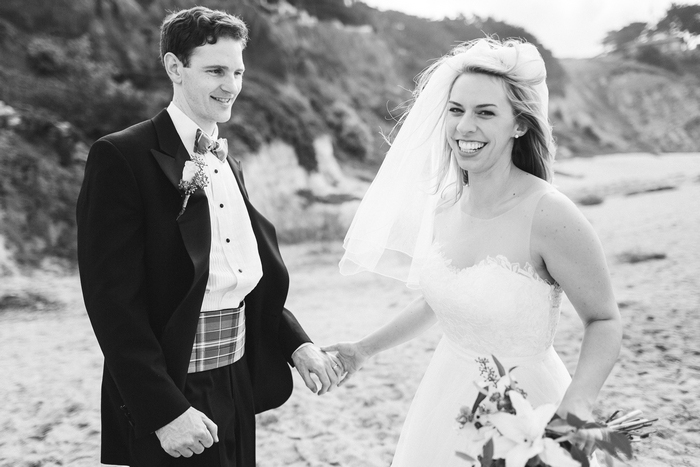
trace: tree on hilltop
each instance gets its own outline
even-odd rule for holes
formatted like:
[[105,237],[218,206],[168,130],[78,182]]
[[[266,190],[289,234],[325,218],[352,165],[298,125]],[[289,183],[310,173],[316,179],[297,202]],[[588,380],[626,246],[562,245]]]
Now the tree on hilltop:
[[615,31],[609,31],[603,41],[603,45],[609,48],[613,51],[620,52],[624,52],[641,38],[647,28],[647,24],[642,22],[635,22]]
[[700,35],[700,5],[680,5],[673,3],[665,17],[656,25],[656,31],[669,33],[669,34],[683,38],[686,44],[690,43]]

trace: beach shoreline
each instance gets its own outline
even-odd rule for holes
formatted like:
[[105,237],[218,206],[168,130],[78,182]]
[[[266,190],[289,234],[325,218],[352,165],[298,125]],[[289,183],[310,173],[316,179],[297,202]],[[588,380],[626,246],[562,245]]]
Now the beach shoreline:
[[[580,206],[603,242],[624,327],[623,349],[616,366],[599,397],[597,414],[602,417],[618,410],[642,409],[646,418],[658,418],[656,435],[635,445],[636,460],[619,464],[643,467],[699,465],[700,453],[700,342],[700,240],[700,154],[650,156],[643,153],[557,161],[555,183],[561,191],[575,200],[596,195],[601,202]],[[44,271],[28,276],[3,277],[2,296],[8,301],[0,310],[1,371],[3,375],[0,391],[0,466],[99,466],[99,397],[102,357],[83,307],[78,276]],[[295,392],[285,405],[257,416],[258,465],[262,467],[299,466],[388,467],[409,405],[441,334],[436,326],[417,339],[376,356],[347,385],[319,398],[308,390],[295,372]],[[343,278],[336,267],[342,253],[341,241],[284,245],[281,249],[292,279],[287,304],[318,345],[357,339],[390,319],[418,294],[395,281],[365,273]],[[569,301],[564,301],[555,347],[569,370],[574,371],[581,338],[581,324]]]

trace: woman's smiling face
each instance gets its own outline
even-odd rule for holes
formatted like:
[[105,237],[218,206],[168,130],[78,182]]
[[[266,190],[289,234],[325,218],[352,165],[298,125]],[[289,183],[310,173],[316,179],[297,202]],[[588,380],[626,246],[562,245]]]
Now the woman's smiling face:
[[514,115],[514,111],[506,95],[505,84],[500,78],[486,74],[469,72],[461,75],[455,80],[448,100],[446,122],[446,136],[459,167],[471,174],[487,172],[497,166],[504,166],[511,163],[511,158],[514,136],[524,134]]

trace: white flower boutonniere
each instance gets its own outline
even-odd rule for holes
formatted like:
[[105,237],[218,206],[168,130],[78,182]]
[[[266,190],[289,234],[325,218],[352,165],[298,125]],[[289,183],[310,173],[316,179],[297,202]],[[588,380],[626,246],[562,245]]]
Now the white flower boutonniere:
[[198,189],[202,189],[208,185],[209,181],[208,177],[204,171],[204,167],[205,163],[204,158],[200,155],[194,154],[190,161],[186,161],[183,171],[182,178],[179,182],[178,188],[182,191],[183,203],[176,220],[184,213],[190,196]]

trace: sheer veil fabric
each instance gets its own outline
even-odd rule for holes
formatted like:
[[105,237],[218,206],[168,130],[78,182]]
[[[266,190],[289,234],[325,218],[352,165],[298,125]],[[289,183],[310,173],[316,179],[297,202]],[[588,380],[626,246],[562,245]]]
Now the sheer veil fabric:
[[449,170],[441,170],[451,153],[446,149],[445,122],[446,108],[452,85],[460,74],[468,70],[486,70],[533,84],[543,113],[547,112],[548,96],[544,61],[534,45],[516,41],[498,42],[487,39],[480,39],[466,44],[439,60],[424,72],[428,78],[426,84],[414,93],[415,98],[378,173],[359,206],[344,242],[345,252],[340,262],[340,273],[346,275],[369,271],[404,281],[409,287],[417,288],[419,273],[433,240],[434,220],[435,211],[441,202],[454,198],[461,174],[453,161]]

